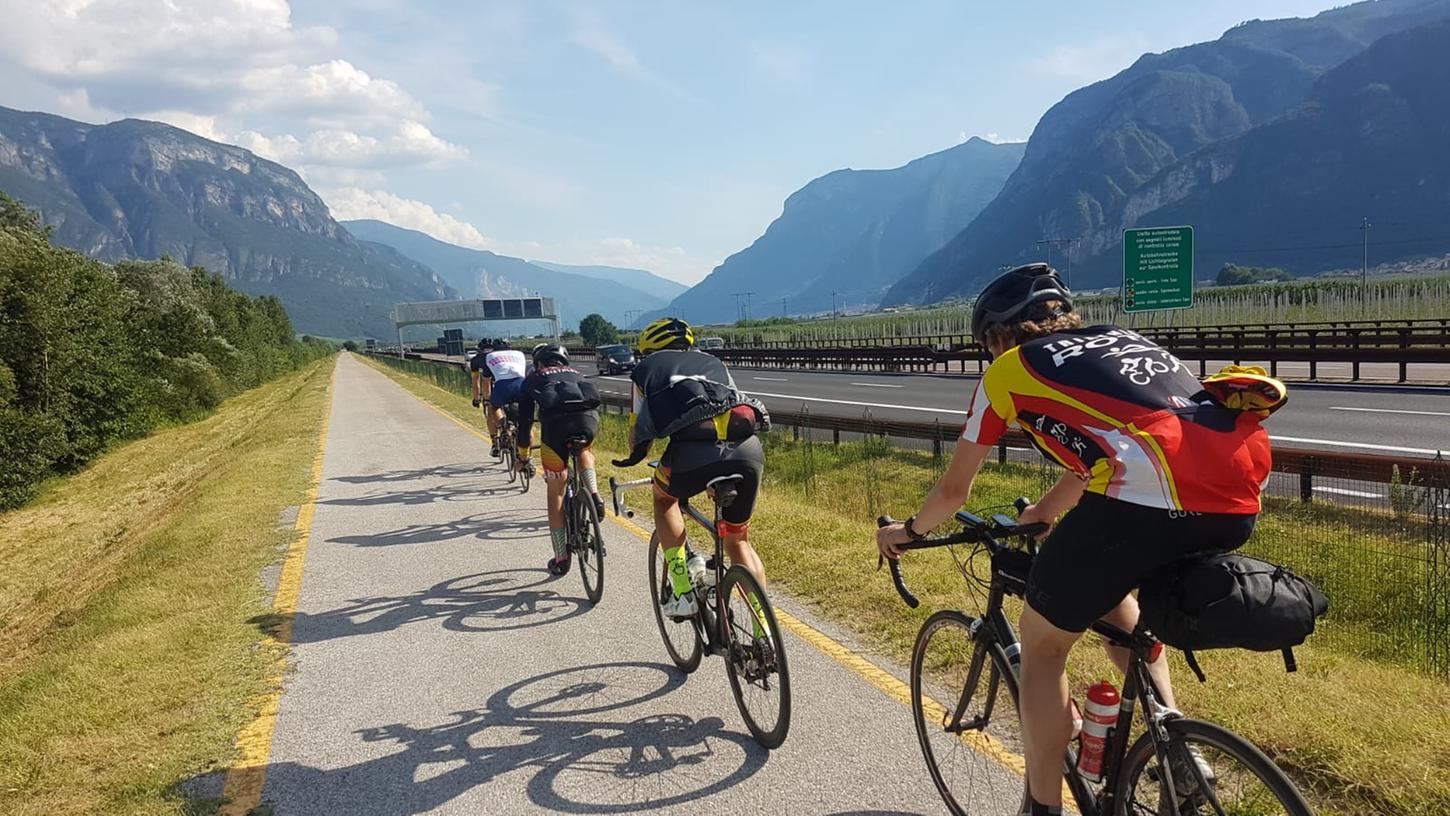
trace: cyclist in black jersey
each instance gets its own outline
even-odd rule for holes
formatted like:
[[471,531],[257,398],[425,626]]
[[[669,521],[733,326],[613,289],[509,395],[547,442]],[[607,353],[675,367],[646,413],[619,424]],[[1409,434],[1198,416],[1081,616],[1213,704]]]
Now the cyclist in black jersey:
[[540,455],[544,473],[548,519],[554,555],[547,564],[550,573],[557,576],[567,574],[570,564],[570,554],[567,547],[563,505],[570,440],[578,440],[581,475],[602,520],[605,506],[598,492],[594,456],[590,446],[598,432],[600,398],[595,386],[569,365],[568,351],[561,345],[541,344],[532,351],[533,370],[524,378],[519,398],[518,469],[522,471],[527,467],[533,442],[533,427],[537,410],[542,445]]
[[684,521],[678,502],[704,491],[711,480],[728,475],[740,475],[737,499],[722,512],[720,531],[730,562],[743,565],[765,586],[764,566],[748,541],[748,528],[763,472],[764,454],[757,432],[768,428],[768,416],[763,405],[739,392],[725,366],[716,357],[694,349],[693,333],[688,324],[673,317],[651,322],[641,333],[637,345],[646,356],[632,373],[633,411],[630,420],[631,456],[614,464],[625,467],[644,460],[654,439],[670,440],[654,474],[654,517],[661,548],[671,575],[674,597],[664,602],[666,615],[682,617],[694,614],[694,596],[686,562]]

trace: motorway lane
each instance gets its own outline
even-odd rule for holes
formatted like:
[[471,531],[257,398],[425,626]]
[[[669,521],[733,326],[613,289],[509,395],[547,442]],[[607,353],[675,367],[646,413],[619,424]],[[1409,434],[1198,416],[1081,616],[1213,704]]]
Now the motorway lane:
[[[1433,456],[1436,450],[1450,451],[1450,389],[1388,386],[1325,385],[1290,383],[1290,403],[1267,421],[1272,439],[1285,446],[1363,453],[1399,453],[1417,456]],[[798,410],[803,404],[820,414],[859,416],[868,409],[876,418],[929,421],[935,418],[948,425],[963,423],[977,377],[966,375],[873,374],[744,369],[733,369],[739,387],[781,410]],[[601,390],[628,393],[627,375],[596,378]]]
[[[906,708],[815,647],[787,633],[795,706],[790,735],[782,748],[768,754],[751,741],[734,707],[722,661],[711,657],[687,680],[669,667],[647,602],[643,543],[612,523],[608,524],[607,586],[601,606],[589,608],[576,574],[552,581],[542,566],[549,551],[539,481],[527,496],[508,486],[482,440],[418,401],[380,374],[346,354],[340,360],[320,493],[293,631],[293,665],[279,711],[263,796],[275,814],[355,814],[588,812],[874,814],[938,813],[942,807],[925,771]],[[776,605],[805,617],[785,598]]]

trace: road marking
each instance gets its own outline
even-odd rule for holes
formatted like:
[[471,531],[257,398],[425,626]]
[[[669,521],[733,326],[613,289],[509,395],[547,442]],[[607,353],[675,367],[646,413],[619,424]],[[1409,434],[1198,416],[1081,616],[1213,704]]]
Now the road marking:
[[1270,439],[1274,441],[1327,445],[1360,449],[1386,451],[1416,454],[1428,456],[1436,456],[1442,452],[1438,450],[1385,445],[1310,438],[1301,438],[1270,435]]
[[1450,412],[1374,408],[1329,406],[1328,410],[1374,413],[1399,414],[1407,415],[1436,416],[1450,417]]
[[797,395],[780,394],[752,391],[751,396],[762,396],[783,399],[799,400],[856,406],[870,408],[884,408],[959,415],[966,416],[970,412],[963,410],[894,404],[878,403],[823,398]]
[[286,659],[285,650],[289,647],[312,525],[321,482],[339,357],[331,374],[317,449],[312,465],[310,483],[294,524],[296,537],[285,555],[273,607],[279,621],[274,633],[265,639],[264,648],[283,650],[278,672],[268,679],[272,690],[261,699],[255,718],[242,729],[235,741],[240,757],[228,770],[224,780],[223,795],[225,801],[218,810],[219,816],[244,816],[260,805],[283,686]]
[[763,377],[755,376],[750,379],[761,381],[788,382],[788,378]]
[[1350,489],[1319,486],[1314,486],[1311,490],[1331,494],[1362,498],[1372,498],[1379,499],[1384,498],[1384,494]]
[[857,386],[883,388],[903,388],[906,386],[893,384],[863,383],[865,382],[851,382],[850,385]]

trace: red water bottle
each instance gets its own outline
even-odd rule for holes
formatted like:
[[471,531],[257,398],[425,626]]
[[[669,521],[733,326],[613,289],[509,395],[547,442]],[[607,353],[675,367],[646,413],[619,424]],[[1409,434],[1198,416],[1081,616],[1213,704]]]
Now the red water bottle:
[[1077,768],[1081,776],[1091,782],[1101,781],[1107,736],[1110,729],[1116,722],[1121,701],[1118,691],[1110,682],[1103,680],[1089,688],[1084,712]]

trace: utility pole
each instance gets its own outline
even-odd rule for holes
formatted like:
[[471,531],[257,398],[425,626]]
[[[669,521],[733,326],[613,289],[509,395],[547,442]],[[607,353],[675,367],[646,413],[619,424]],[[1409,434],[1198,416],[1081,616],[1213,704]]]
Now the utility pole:
[[787,304],[787,298],[782,298],[782,317],[788,317]]
[[1367,253],[1368,237],[1372,226],[1367,216],[1364,216],[1359,228],[1362,233],[1363,247],[1361,289],[1362,311],[1367,310],[1368,303],[1367,282]]
[[1047,263],[1051,267],[1051,254],[1053,246],[1065,246],[1066,266],[1064,272],[1066,285],[1071,287],[1071,267],[1072,247],[1080,242],[1081,238],[1051,238],[1045,237],[1037,242],[1037,246],[1041,248],[1046,244],[1047,252]]
[[743,319],[743,314],[741,300],[745,293],[736,293],[731,293],[736,300],[737,316],[737,320]]
[[832,317],[834,318],[839,315],[836,306],[837,296],[837,291],[833,290],[831,294],[832,296]]
[[751,298],[754,293],[752,292],[745,292],[745,306],[744,317],[746,321],[750,321]]

